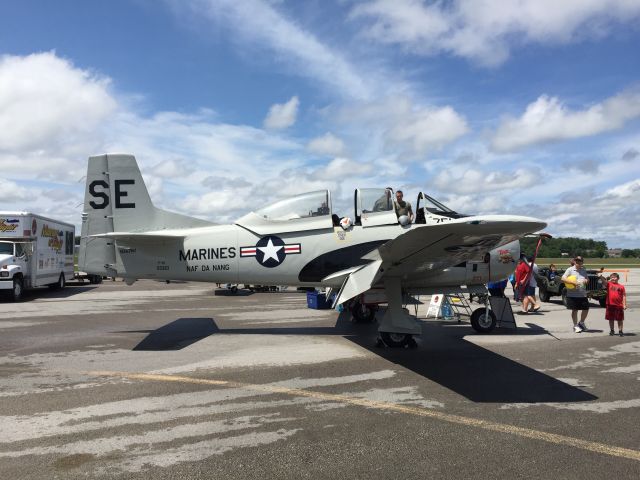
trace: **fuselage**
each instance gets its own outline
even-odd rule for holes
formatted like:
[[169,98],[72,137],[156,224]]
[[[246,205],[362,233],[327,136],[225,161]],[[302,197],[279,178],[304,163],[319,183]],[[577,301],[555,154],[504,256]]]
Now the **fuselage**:
[[[392,224],[366,228],[357,224],[349,228],[336,227],[303,232],[280,233],[269,235],[259,235],[239,225],[222,225],[185,230],[183,239],[160,240],[156,242],[132,243],[118,241],[116,252],[116,268],[120,275],[133,279],[148,278],[225,283],[261,284],[299,286],[318,286],[339,287],[342,281],[339,277],[325,280],[329,275],[370,262],[363,256],[411,229],[428,227],[415,224],[407,226]],[[444,265],[433,262],[412,265],[412,269],[421,273],[408,276],[399,271],[398,276],[404,276],[405,284],[417,286],[458,285],[471,283],[480,284],[507,277],[515,267],[514,261],[519,255],[519,242],[508,243],[490,252],[491,257],[465,261],[455,265]]]

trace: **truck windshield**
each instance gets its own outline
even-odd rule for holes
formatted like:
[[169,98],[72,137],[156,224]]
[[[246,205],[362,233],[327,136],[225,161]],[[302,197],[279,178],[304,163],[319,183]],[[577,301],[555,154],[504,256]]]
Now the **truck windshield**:
[[13,245],[12,243],[0,242],[0,254],[6,254],[13,255],[14,251],[13,250]]

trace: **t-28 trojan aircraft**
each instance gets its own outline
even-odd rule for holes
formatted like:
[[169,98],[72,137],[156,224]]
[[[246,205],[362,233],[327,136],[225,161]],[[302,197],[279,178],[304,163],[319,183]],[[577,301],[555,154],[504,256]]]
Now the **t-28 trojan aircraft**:
[[[186,280],[207,282],[329,287],[338,292],[335,304],[353,303],[376,290],[388,306],[379,321],[379,332],[386,345],[398,347],[408,344],[421,331],[420,324],[402,308],[405,296],[438,292],[451,293],[482,286],[490,280],[505,279],[514,269],[514,260],[519,258],[519,238],[542,229],[547,224],[535,218],[505,215],[468,216],[455,212],[423,193],[418,196],[415,222],[401,224],[395,212],[389,189],[377,188],[355,189],[354,212],[343,212],[342,220],[332,210],[331,196],[328,190],[315,191],[280,200],[247,214],[230,225],[220,225],[159,209],[152,204],[134,156],[122,154],[107,154],[89,158],[78,268],[89,273],[123,277],[128,284],[138,279]],[[476,330],[492,330],[496,319],[488,309],[471,319]],[[365,310],[366,302],[355,304]]]

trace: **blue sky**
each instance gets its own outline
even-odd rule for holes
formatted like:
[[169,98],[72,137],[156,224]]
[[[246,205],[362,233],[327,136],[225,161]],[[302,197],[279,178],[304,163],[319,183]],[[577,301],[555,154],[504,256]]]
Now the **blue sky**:
[[176,1],[120,0],[112,1],[2,2],[0,20],[0,209],[30,210],[79,223],[87,156],[107,152],[135,153],[157,205],[220,222],[230,221],[276,197],[329,187],[334,195],[334,210],[349,215],[354,187],[389,186],[403,189],[412,203],[421,189],[464,213],[518,213],[548,220],[550,234],[605,239],[610,247],[640,247],[640,54],[640,0],[490,0],[433,2],[414,0],[335,1],[221,0]]

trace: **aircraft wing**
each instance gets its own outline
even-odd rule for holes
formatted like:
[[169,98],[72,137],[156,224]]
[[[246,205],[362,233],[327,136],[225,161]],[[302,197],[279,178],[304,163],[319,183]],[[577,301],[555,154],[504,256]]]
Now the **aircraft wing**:
[[487,252],[545,227],[546,223],[530,217],[497,215],[493,216],[466,217],[455,221],[434,225],[416,226],[392,240],[388,241],[364,257],[373,262],[349,274],[344,282],[337,300],[338,304],[366,291],[384,276],[393,276],[400,277],[404,280],[414,280],[427,277],[429,273],[434,273],[469,260],[481,260]]

